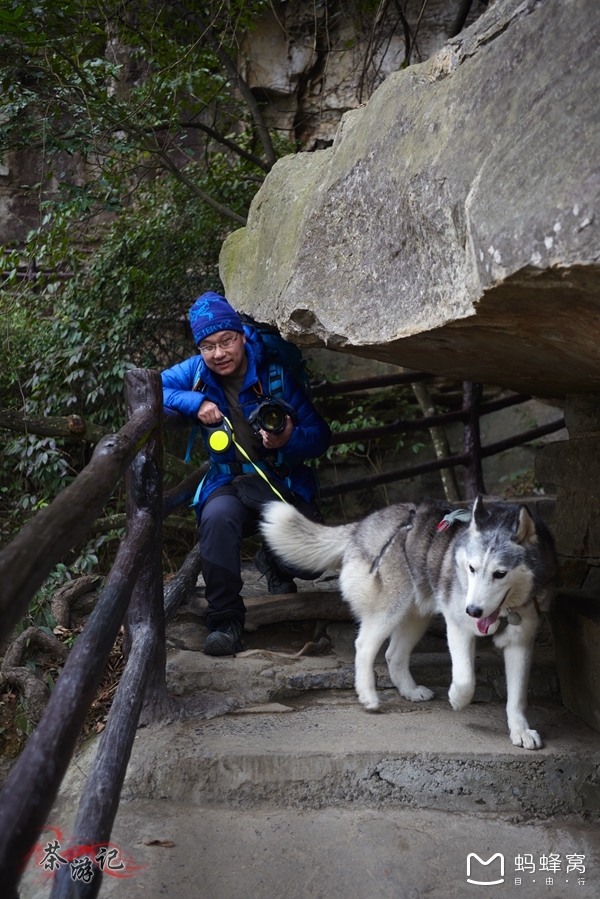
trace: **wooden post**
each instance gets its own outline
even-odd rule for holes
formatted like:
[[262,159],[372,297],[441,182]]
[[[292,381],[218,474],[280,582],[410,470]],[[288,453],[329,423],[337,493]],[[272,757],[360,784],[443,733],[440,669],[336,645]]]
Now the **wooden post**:
[[464,471],[466,499],[475,499],[477,495],[486,493],[483,477],[482,464],[482,454],[480,436],[480,425],[479,421],[482,387],[480,383],[464,381],[463,386],[463,410],[468,414],[464,426],[464,432],[463,455],[467,456],[468,460],[465,464]]
[[121,624],[137,574],[141,550],[147,539],[151,523],[147,515],[140,515],[126,540],[122,543],[99,600],[82,633],[75,642],[50,698],[43,717],[11,771],[0,797],[0,895],[10,897],[15,894],[23,860],[35,842],[51,808],[68,765],[87,712],[97,690],[108,658]]
[[176,613],[183,599],[188,596],[195,586],[199,575],[202,569],[202,562],[199,543],[196,543],[186,558],[181,568],[171,580],[164,586],[164,604],[165,622],[169,623]]
[[162,567],[162,523],[163,501],[162,478],[162,384],[158,372],[130,371],[125,380],[125,397],[129,416],[143,403],[156,407],[158,426],[132,464],[127,473],[127,515],[132,518],[141,510],[151,514],[154,524],[153,533],[145,548],[145,556],[132,596],[125,623],[125,650],[129,650],[138,639],[150,642],[152,658],[145,694],[142,719],[145,724],[166,717],[172,707],[166,689],[166,649]]
[[[141,566],[132,594],[125,626],[128,655],[127,664],[112,705],[96,758],[83,790],[74,827],[73,845],[98,846],[108,843],[119,803],[121,790],[143,704],[147,720],[165,716],[170,707],[165,678],[166,654],[162,574],[162,542],[161,538],[162,504],[162,389],[160,375],[155,371],[131,370],[125,377],[125,397],[128,417],[132,416],[142,407],[151,407],[156,417],[156,426],[127,471],[127,531],[140,516],[150,517],[152,522],[148,537],[140,553]],[[95,899],[100,889],[103,872],[94,864],[94,876],[89,883],[72,880],[68,866],[58,871],[50,899]]]

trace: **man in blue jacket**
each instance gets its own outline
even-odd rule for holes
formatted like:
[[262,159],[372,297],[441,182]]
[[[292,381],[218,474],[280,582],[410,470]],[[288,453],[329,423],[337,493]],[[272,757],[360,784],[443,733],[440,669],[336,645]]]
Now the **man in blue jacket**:
[[[279,498],[291,502],[309,518],[320,518],[314,499],[316,484],[312,470],[303,464],[303,459],[320,457],[330,444],[330,429],[291,374],[284,372],[281,397],[294,411],[285,417],[285,427],[278,433],[262,430],[255,432],[247,419],[269,392],[269,364],[261,337],[243,322],[224,297],[212,292],[203,294],[190,309],[190,324],[200,353],[162,373],[164,405],[198,423],[212,464],[195,497],[203,571],[208,605],[207,622],[210,630],[203,652],[214,656],[231,655],[240,650],[246,608],[240,594],[242,586],[240,552],[242,537],[255,533],[261,504]],[[315,577],[315,573],[294,571],[279,564],[264,546],[254,557],[259,571],[266,575],[269,594],[296,592],[293,576]],[[234,442],[218,429],[230,423]],[[217,428],[217,439],[208,440]]]

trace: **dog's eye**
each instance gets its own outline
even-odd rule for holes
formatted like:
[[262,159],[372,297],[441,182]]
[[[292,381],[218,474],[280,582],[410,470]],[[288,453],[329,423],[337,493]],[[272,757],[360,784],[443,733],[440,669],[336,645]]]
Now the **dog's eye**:
[[468,567],[470,572],[474,574],[475,573],[475,569],[474,568],[470,563]]
[[507,572],[505,571],[495,571],[493,574],[493,578],[496,579],[502,579],[506,576]]

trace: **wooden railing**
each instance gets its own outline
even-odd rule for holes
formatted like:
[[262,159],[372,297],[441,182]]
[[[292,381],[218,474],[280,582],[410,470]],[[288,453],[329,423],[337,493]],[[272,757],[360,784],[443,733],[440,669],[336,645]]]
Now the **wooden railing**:
[[[207,465],[189,475],[179,486],[162,495],[162,427],[182,425],[178,415],[167,421],[163,419],[161,378],[157,372],[136,370],[125,375],[127,423],[117,434],[101,438],[89,464],[51,504],[35,516],[0,554],[0,640],[4,642],[27,610],[30,599],[59,560],[86,535],[125,471],[127,488],[126,533],[97,604],[69,654],[39,724],[12,769],[0,797],[0,894],[10,899],[15,896],[23,862],[44,825],[58,791],[121,625],[125,625],[124,650],[127,660],[91,770],[82,793],[73,833],[73,845],[97,846],[108,843],[139,718],[147,722],[175,715],[165,682],[165,625],[196,581],[201,565],[197,543],[180,570],[163,591],[161,567],[162,520],[193,495]],[[323,495],[358,489],[458,465],[465,466],[468,497],[483,491],[481,459],[564,427],[563,419],[482,449],[479,439],[479,416],[529,399],[520,394],[482,405],[480,385],[464,384],[462,409],[451,413],[334,435],[334,442],[356,440],[462,421],[465,431],[463,454],[324,488]],[[103,873],[96,867],[91,883],[73,882],[67,865],[58,870],[50,899],[78,896],[96,897]],[[421,380],[431,376],[410,371],[404,374],[317,387],[314,393],[323,395]]]
[[[150,371],[131,371],[124,377],[128,422],[117,434],[101,439],[88,466],[50,505],[35,516],[0,554],[0,580],[4,589],[0,604],[0,630],[3,642],[26,611],[30,598],[62,556],[87,533],[125,470],[127,482],[127,531],[95,608],[74,645],[56,683],[43,716],[12,769],[0,797],[0,896],[15,897],[22,862],[45,824],[121,625],[125,623],[124,648],[128,660],[110,711],[100,747],[82,795],[73,834],[75,845],[98,845],[109,840],[124,776],[140,715],[149,721],[172,714],[165,679],[165,622],[197,579],[201,567],[197,545],[163,596],[161,520],[192,495],[204,470],[193,473],[178,487],[162,496],[162,390],[160,374]],[[73,883],[67,866],[58,872],[51,895],[56,899],[78,895],[97,896],[103,873],[96,868],[91,884]]]

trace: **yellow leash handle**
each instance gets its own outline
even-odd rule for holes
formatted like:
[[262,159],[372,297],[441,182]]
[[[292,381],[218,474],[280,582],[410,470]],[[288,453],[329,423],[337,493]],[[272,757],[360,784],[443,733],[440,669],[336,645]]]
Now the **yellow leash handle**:
[[255,465],[246,452],[236,441],[232,425],[226,416],[222,416],[224,420],[230,428],[232,441],[234,445],[253,467],[258,474],[263,478],[272,490],[279,498],[283,503],[288,503],[284,498],[269,480],[263,471]]

